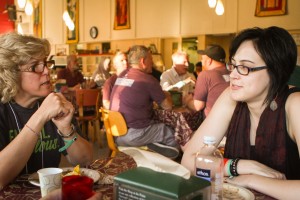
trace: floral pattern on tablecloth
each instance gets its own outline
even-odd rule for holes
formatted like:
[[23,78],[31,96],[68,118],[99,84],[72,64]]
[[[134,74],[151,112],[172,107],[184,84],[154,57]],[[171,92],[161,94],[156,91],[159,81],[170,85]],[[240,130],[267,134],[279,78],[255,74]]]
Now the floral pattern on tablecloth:
[[37,199],[41,198],[41,192],[39,187],[35,186],[28,182],[28,178],[29,176],[30,175],[26,174],[19,177],[11,184],[3,188],[4,189],[0,191],[0,199],[15,200],[30,200]]
[[[114,158],[110,158],[100,159],[93,162],[88,168],[95,170],[99,172],[101,177],[98,183],[94,185],[94,190],[102,193],[103,197],[103,200],[113,199],[113,177],[118,174],[133,168],[137,167],[136,163],[132,157],[126,154],[119,152]],[[29,175],[27,174],[19,177],[11,184],[3,188],[0,192],[0,199],[11,200],[33,200],[41,198],[41,192],[39,187],[35,186],[28,182]],[[105,182],[107,183],[102,182],[106,177],[109,182]]]
[[102,193],[103,197],[103,200],[113,199],[113,177],[123,172],[137,167],[136,163],[132,157],[128,155],[121,152],[118,152],[116,157],[103,159],[96,160],[93,164],[90,165],[90,168],[98,171],[99,172],[101,177],[97,185],[94,185],[94,190]]
[[173,110],[169,110],[155,109],[154,111],[154,115],[153,119],[157,122],[161,122],[173,128],[175,132],[175,138],[180,145],[184,146],[190,139],[193,133],[200,125],[202,121],[202,117],[201,112],[177,112]]

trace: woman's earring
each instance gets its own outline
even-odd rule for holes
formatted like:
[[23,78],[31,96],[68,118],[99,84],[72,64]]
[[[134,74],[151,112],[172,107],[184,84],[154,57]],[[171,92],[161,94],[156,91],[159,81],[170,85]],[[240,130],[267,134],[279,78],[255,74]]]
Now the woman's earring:
[[277,110],[278,106],[275,100],[277,99],[275,97],[275,99],[271,101],[270,105],[270,109],[273,111]]

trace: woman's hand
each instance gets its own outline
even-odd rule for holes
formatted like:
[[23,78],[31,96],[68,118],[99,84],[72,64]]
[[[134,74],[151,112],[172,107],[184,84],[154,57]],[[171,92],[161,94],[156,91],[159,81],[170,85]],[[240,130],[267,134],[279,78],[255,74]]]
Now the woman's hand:
[[251,178],[257,175],[238,175],[240,176],[232,177],[226,177],[224,180],[224,182],[233,184],[248,188],[249,188],[249,185],[247,185],[251,182]]
[[38,112],[39,116],[45,116],[45,121],[47,121],[52,120],[62,133],[68,132],[70,131],[70,127],[71,121],[73,117],[74,112],[74,108],[71,102],[67,101],[65,97],[60,93],[50,93],[44,100],[37,112]]
[[280,179],[286,179],[285,175],[282,173],[267,166],[263,164],[256,161],[250,160],[240,160],[238,163],[237,170],[239,174],[254,174],[271,178]]

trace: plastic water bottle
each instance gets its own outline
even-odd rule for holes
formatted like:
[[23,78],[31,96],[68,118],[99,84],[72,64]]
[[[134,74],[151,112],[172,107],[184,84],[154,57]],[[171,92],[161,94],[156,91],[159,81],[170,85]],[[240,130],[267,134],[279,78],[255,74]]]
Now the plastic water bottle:
[[206,136],[204,136],[204,145],[197,154],[195,160],[195,175],[200,178],[202,178],[211,182],[211,199],[213,200],[217,200],[222,199],[223,195],[222,196],[223,190],[223,169],[224,165],[223,161],[223,157],[221,153],[216,147],[215,145],[216,141],[214,137]]

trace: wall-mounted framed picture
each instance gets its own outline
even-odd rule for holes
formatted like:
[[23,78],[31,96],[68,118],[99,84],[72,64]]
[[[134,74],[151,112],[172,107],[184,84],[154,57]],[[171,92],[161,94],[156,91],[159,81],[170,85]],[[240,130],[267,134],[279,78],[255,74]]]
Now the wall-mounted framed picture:
[[158,52],[158,51],[155,44],[151,44],[150,43],[149,48],[152,53],[153,54],[157,54]]
[[55,55],[60,56],[65,56],[69,54],[69,46],[66,44],[58,44],[60,45],[55,45]]
[[287,14],[287,0],[257,0],[256,7],[255,16],[261,17],[268,16],[272,16],[283,15]]
[[33,32],[34,36],[41,38],[42,38],[43,34],[42,36],[42,1],[33,1],[33,9],[34,7],[33,14],[33,30],[34,28]]
[[114,26],[114,30],[130,29],[130,0],[115,0],[115,9]]
[[79,34],[79,0],[66,0],[67,4],[67,12],[68,12],[70,17],[74,24],[74,30],[70,30],[67,26],[67,43],[76,43],[78,42]]

